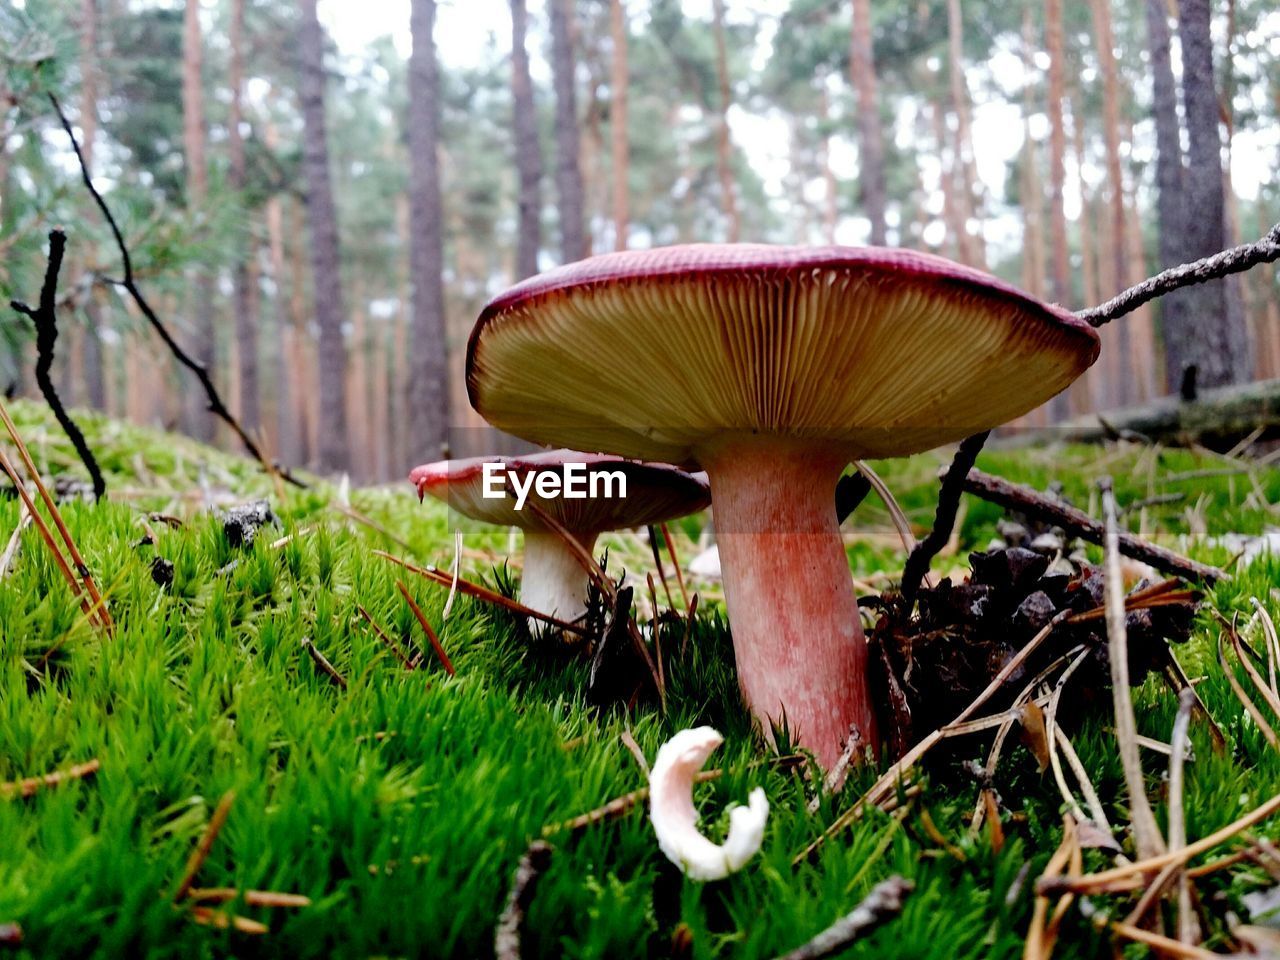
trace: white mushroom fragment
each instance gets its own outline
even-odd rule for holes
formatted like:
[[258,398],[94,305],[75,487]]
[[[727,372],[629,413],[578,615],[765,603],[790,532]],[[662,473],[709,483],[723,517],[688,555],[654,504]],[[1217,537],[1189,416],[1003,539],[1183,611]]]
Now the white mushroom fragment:
[[712,752],[723,742],[723,737],[713,728],[706,726],[680,731],[660,748],[650,775],[650,817],[661,851],[691,879],[702,881],[721,879],[738,870],[760,849],[770,806],[763,789],[758,787],[750,793],[747,807],[735,807],[730,810],[730,827],[724,844],[716,845],[697,830],[699,816],[692,799],[694,778]]

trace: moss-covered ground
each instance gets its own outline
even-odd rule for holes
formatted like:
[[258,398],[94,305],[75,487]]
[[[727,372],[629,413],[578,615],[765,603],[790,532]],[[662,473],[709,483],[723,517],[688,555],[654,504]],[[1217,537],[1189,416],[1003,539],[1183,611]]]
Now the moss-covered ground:
[[[527,918],[525,957],[769,957],[801,943],[852,907],[876,882],[897,871],[917,884],[902,916],[846,954],[863,958],[1021,957],[1033,903],[1033,882],[1062,836],[1061,796],[1021,744],[1009,748],[997,779],[1008,815],[1002,850],[968,830],[976,784],[931,781],[901,819],[873,812],[797,868],[791,859],[857,798],[875,773],[865,770],[809,814],[810,782],[774,764],[737,698],[727,631],[710,584],[686,654],[672,662],[667,709],[586,706],[588,663],[532,642],[506,612],[460,597],[444,621],[445,591],[373,555],[375,548],[447,568],[455,552],[450,517],[435,503],[420,505],[408,484],[350,492],[350,506],[385,529],[383,534],[338,509],[336,487],[280,492],[248,462],[173,437],[85,416],[86,433],[106,468],[111,498],[98,506],[67,501],[62,514],[107,593],[117,628],[108,636],[88,624],[33,528],[0,586],[0,783],[99,759],[97,776],[0,802],[0,922],[18,922],[25,936],[16,956],[487,956],[516,861],[543,829],[644,785],[644,774],[620,737],[628,728],[649,757],[678,728],[709,722],[727,737],[714,761],[726,775],[697,789],[708,831],[724,830],[726,808],[763,784],[773,807],[761,855],[725,882],[686,882],[660,855],[642,809],[551,839],[556,851]],[[1241,471],[1213,454],[1115,446],[988,452],[980,467],[1039,487],[1056,480],[1079,505],[1090,506],[1097,476],[1114,476],[1122,505],[1173,491],[1186,497],[1127,514],[1125,522],[1209,562],[1231,564],[1233,550],[1204,536],[1259,532],[1274,521],[1280,478],[1274,470]],[[1230,743],[1217,755],[1198,724],[1187,792],[1188,835],[1198,838],[1280,791],[1280,758],[1242,713],[1208,649],[1215,635],[1207,612],[1181,656]],[[236,791],[228,821],[198,877],[199,886],[296,892],[313,900],[302,910],[270,910],[233,902],[225,908],[270,926],[261,937],[196,924],[169,897],[219,798]],[[860,583],[898,574],[904,557],[881,506],[870,498],[849,522],[851,566]],[[1114,822],[1128,822],[1110,717],[1100,711],[1073,738]],[[401,578],[437,629],[457,674],[449,678],[429,653],[420,670],[406,671],[359,613],[361,607],[401,645],[419,647],[422,634],[395,584]],[[921,532],[931,520],[941,455],[877,466]],[[269,496],[282,524],[243,551],[231,547],[209,505]],[[1212,603],[1247,620],[1251,595],[1276,609],[1280,560],[1261,557],[1211,594]],[[14,416],[46,475],[76,474],[67,445],[39,405],[16,404]],[[465,571],[492,584],[519,574],[500,569],[508,535],[467,528]],[[968,498],[957,548],[936,565],[946,571],[989,542],[1001,512]],[[1245,868],[1204,879],[1200,891],[1220,916],[1248,890],[1271,884],[1262,870]],[[1153,680],[1137,692],[1140,732],[1168,741],[1176,700]],[[1073,909],[1055,957],[1110,957],[1109,941]],[[640,576],[653,567],[647,545],[615,540],[610,564]],[[1150,797],[1163,812],[1162,755],[1146,754]],[[301,642],[308,637],[348,683],[343,690],[316,667]],[[0,550],[18,521],[18,502],[0,500]],[[691,559],[701,520],[675,525],[684,561]],[[155,556],[173,563],[173,583],[162,588],[151,576]],[[1258,831],[1280,837],[1280,820]]]

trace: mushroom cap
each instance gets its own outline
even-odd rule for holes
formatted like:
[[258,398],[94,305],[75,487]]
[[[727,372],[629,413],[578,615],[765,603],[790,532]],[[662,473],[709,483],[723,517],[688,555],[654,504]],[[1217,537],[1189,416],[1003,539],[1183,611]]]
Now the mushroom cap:
[[566,463],[585,464],[587,476],[620,470],[626,477],[627,497],[605,496],[569,499],[565,497],[544,498],[537,495],[535,486],[529,488],[528,499],[572,532],[593,533],[661,522],[705,509],[710,504],[710,492],[705,477],[694,476],[667,464],[629,461],[621,458],[560,449],[523,456],[483,457],[442,461],[416,467],[409,476],[421,495],[430,495],[470,518],[492,523],[536,530],[545,529],[532,510],[516,510],[514,495],[491,499],[484,496],[484,464],[497,463],[521,477],[548,471],[559,473]]
[[1098,357],[1099,336],[1088,324],[985,273],[927,254],[894,249],[701,244],[599,255],[528,279],[490,301],[479,318],[468,343],[467,384],[470,402],[486,420],[525,439],[694,467],[709,444],[730,443],[737,435],[768,434],[832,445],[851,458],[877,458],[921,452],[1005,422],[1038,406],[1074,381]]

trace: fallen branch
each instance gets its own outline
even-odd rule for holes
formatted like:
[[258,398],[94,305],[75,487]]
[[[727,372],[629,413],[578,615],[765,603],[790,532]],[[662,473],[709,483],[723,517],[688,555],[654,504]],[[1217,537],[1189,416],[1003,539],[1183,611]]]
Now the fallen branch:
[[963,491],[964,478],[973,470],[976,459],[992,431],[988,430],[970,436],[961,442],[942,480],[934,522],[929,534],[910,553],[904,567],[901,592],[905,611],[910,613],[923,578],[928,571],[931,562],[949,541],[954,527]]
[[[970,471],[963,484],[966,492],[1032,519],[1049,523],[1062,528],[1069,535],[1101,546],[1104,541],[1104,526],[1082,511],[1046,496],[1030,488],[975,469]],[[1120,553],[1145,562],[1157,569],[1189,580],[1198,580],[1211,584],[1219,580],[1229,579],[1229,575],[1221,569],[1194,561],[1128,533],[1118,533],[1118,547]]]
[[533,840],[521,858],[514,874],[508,898],[495,930],[494,943],[495,960],[520,960],[522,931],[525,916],[533,898],[538,881],[549,865],[553,851],[551,845],[542,840]]
[[914,884],[908,879],[895,875],[877,885],[853,910],[824,931],[800,947],[779,956],[776,960],[818,960],[835,955],[869,932],[901,913],[907,898],[914,889]]
[[1280,260],[1280,222],[1258,241],[1232,248],[1195,262],[1166,270],[1137,284],[1099,306],[1076,312],[1076,317],[1096,327],[1131,312],[1146,303],[1183,287],[1202,283],[1247,270],[1255,266]]
[[63,231],[54,229],[49,234],[49,254],[38,307],[34,308],[16,298],[10,301],[11,308],[30,319],[35,327],[37,355],[35,366],[35,378],[42,393],[90,476],[95,498],[100,501],[106,493],[106,485],[100,468],[81,430],[67,412],[50,375],[54,356],[54,348],[58,333],[56,316],[58,279],[65,252],[66,236]]
[[7,783],[0,783],[0,797],[7,800],[16,797],[25,799],[33,796],[42,789],[56,787],[66,782],[85,778],[96,774],[100,768],[100,761],[95,758],[85,763],[76,765],[62,771],[57,771],[40,776],[27,778]]
[[81,147],[72,126],[55,94],[49,92],[48,97],[71,144],[79,166],[83,183],[106,220],[120,254],[124,273],[121,279],[107,281],[126,291],[177,361],[193,373],[206,394],[209,411],[228,425],[237,436],[245,448],[263,467],[270,474],[275,474],[296,487],[307,488],[306,484],[296,478],[285,468],[268,460],[257,444],[226,405],[213,382],[206,367],[187,353],[177,342],[151,306],[136,283],[131,255],[119,225],[102,195],[93,184]]

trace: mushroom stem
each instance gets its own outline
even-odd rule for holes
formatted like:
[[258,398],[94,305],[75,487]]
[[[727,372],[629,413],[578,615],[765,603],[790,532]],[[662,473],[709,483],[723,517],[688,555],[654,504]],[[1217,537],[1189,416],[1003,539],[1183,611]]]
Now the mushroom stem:
[[[533,609],[566,621],[574,621],[585,613],[589,578],[577,556],[557,533],[548,531],[525,530],[524,565],[521,586],[521,602]],[[593,550],[598,534],[576,534],[577,540],[589,553]],[[529,627],[535,634],[547,628],[545,623],[530,618]]]
[[835,511],[833,490],[847,460],[826,450],[795,442],[761,444],[758,436],[753,443],[726,444],[700,457],[710,477],[726,600],[740,683],[747,702],[767,735],[784,717],[794,739],[812,751],[825,769],[837,761],[854,723],[867,744],[878,749],[879,741],[867,677],[868,653]]

